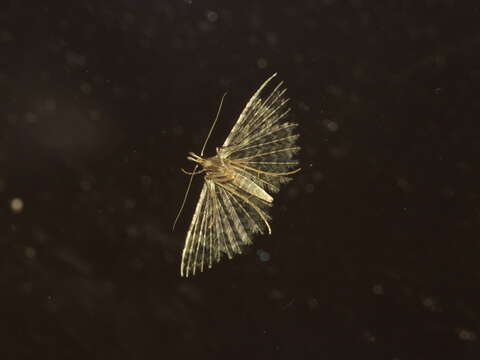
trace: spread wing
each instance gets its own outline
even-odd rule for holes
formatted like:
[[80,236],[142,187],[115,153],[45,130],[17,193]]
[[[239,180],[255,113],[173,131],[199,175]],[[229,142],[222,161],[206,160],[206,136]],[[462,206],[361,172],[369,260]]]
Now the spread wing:
[[242,247],[251,243],[252,236],[256,233],[270,232],[268,211],[272,201],[270,196],[263,196],[264,201],[253,189],[261,188],[266,191],[277,192],[280,184],[289,180],[288,176],[300,170],[293,170],[299,162],[293,156],[301,149],[294,144],[299,136],[295,132],[297,124],[284,121],[290,110],[287,105],[288,100],[285,96],[286,89],[282,88],[282,83],[278,84],[268,96],[262,96],[263,90],[276,73],[262,84],[249,101],[217,154],[237,174],[236,181],[215,182],[206,178],[188,232],[182,255],[181,276],[194,275],[197,270],[201,271],[219,261],[225,253],[230,259],[234,254],[242,252]]
[[181,276],[187,277],[195,274],[197,270],[202,271],[207,268],[211,268],[214,263],[219,262],[224,254],[231,259],[234,254],[241,254],[243,246],[251,244],[251,236],[258,232],[263,233],[270,230],[268,223],[269,218],[266,209],[269,205],[258,199],[248,199],[241,190],[228,183],[218,184],[210,180],[206,180],[201,192],[187,235],[186,242],[182,253]]
[[220,150],[220,154],[231,160],[236,170],[266,190],[272,192],[278,192],[280,184],[290,180],[289,175],[299,170],[293,170],[299,162],[293,157],[300,149],[295,143],[299,136],[295,131],[297,124],[285,121],[291,109],[287,106],[289,99],[285,97],[286,89],[282,87],[283,82],[279,83],[268,96],[262,96],[262,92],[267,85],[277,74],[274,74],[262,84],[249,101],[235,124]]

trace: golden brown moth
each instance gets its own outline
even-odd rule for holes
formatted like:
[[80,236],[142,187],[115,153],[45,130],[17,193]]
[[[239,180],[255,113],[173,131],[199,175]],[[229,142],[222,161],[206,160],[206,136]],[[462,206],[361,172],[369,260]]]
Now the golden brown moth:
[[[174,226],[184,205],[194,175],[205,173],[203,187],[188,230],[181,260],[181,276],[187,277],[212,266],[226,254],[230,259],[236,254],[240,254],[244,246],[252,243],[252,236],[256,233],[271,233],[269,210],[273,203],[272,194],[278,192],[280,185],[291,180],[288,176],[301,170],[295,168],[298,164],[295,154],[301,149],[295,143],[299,136],[295,131],[297,123],[285,121],[291,109],[287,105],[289,100],[285,95],[286,91],[281,81],[266,97],[262,94],[264,89],[277,74],[274,74],[264,82],[251,98],[246,105],[222,146],[216,148],[216,156],[204,158],[203,153],[219,114],[223,100],[220,104],[216,117],[199,156],[191,152],[187,158],[197,164],[192,172],[183,171],[191,176],[185,196]],[[197,171],[199,164],[203,169]]]

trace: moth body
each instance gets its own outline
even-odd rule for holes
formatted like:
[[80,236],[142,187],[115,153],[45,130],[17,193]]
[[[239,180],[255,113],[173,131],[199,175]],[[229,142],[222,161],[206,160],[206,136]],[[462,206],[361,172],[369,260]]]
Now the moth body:
[[203,159],[204,144],[200,156],[190,151],[188,159],[201,166],[200,171],[196,165],[192,172],[183,171],[192,176],[204,173],[204,183],[188,230],[182,255],[181,268],[181,275],[187,277],[212,266],[224,256],[231,258],[236,254],[242,253],[242,248],[252,243],[253,234],[271,234],[269,210],[273,203],[273,198],[270,194],[278,192],[281,185],[289,181],[291,175],[299,171],[296,154],[301,148],[295,144],[299,136],[295,131],[297,123],[285,121],[290,110],[287,106],[288,100],[285,96],[286,89],[282,88],[282,83],[278,84],[269,94],[262,95],[262,91],[276,73],[261,85],[246,105],[223,144],[216,149],[217,155]]

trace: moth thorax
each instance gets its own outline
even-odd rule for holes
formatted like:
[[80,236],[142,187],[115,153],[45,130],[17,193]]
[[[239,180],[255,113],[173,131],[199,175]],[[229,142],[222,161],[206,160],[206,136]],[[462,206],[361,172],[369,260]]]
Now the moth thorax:
[[205,171],[210,172],[217,172],[222,170],[220,170],[223,166],[223,165],[219,158],[216,156],[209,158],[203,160],[202,164],[201,164]]

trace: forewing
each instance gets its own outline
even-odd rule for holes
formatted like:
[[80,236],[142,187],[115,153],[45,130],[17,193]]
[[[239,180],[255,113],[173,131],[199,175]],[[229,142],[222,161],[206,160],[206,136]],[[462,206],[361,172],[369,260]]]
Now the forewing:
[[291,122],[286,122],[286,118],[290,110],[288,106],[288,99],[285,95],[286,89],[282,87],[282,83],[278,84],[268,96],[262,96],[263,89],[276,74],[263,83],[247,104],[220,151],[223,156],[232,161],[232,166],[240,173],[264,188],[272,192],[278,192],[280,184],[289,180],[288,176],[299,162],[293,157],[301,148],[295,144],[299,136],[295,131],[298,124]]
[[224,255],[231,259],[235,254],[240,254],[245,245],[251,244],[251,236],[255,233],[269,231],[267,208],[270,205],[256,198],[248,198],[248,194],[228,183],[219,184],[206,180],[201,192],[192,221],[190,225],[182,255],[181,275],[187,277],[195,274],[197,270],[202,271],[207,268],[211,268],[214,263],[219,262]]

